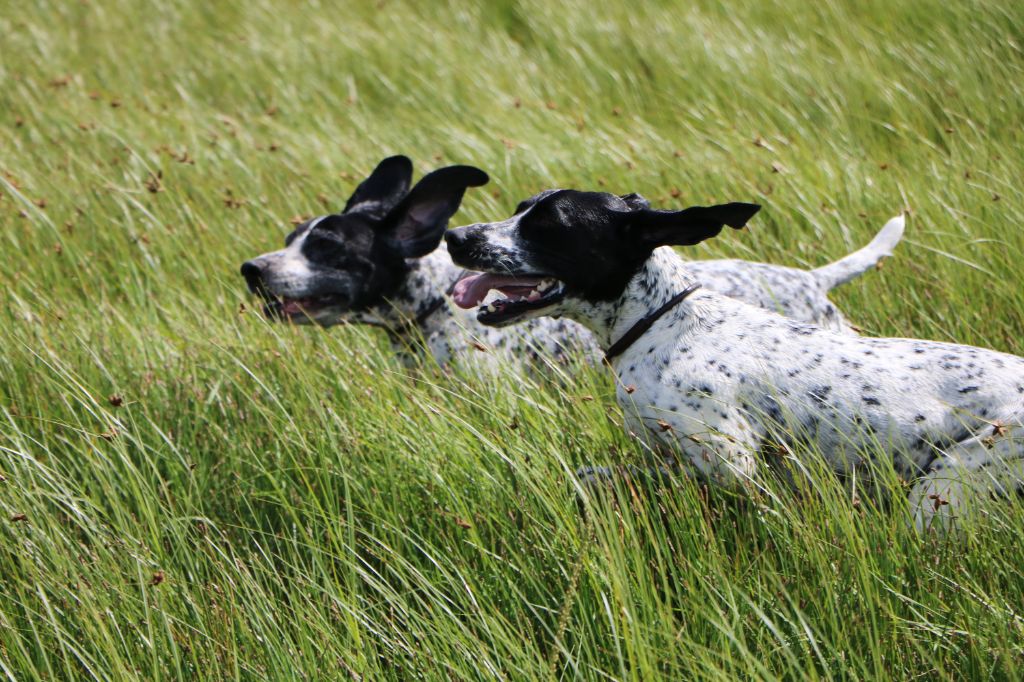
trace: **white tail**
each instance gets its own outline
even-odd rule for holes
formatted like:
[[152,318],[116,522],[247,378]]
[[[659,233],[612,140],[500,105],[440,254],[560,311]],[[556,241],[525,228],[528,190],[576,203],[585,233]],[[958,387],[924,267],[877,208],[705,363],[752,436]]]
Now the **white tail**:
[[892,255],[892,250],[902,238],[906,219],[901,215],[889,220],[868,245],[830,264],[810,271],[828,291],[861,275],[873,267],[884,257]]

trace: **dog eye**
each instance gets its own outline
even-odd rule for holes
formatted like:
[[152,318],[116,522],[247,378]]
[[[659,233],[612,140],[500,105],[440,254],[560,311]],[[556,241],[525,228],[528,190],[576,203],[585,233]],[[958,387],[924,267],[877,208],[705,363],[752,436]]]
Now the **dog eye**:
[[327,263],[334,261],[343,256],[345,249],[344,241],[337,235],[318,229],[311,231],[302,245],[302,253],[313,262]]
[[519,230],[521,235],[528,239],[543,239],[545,235],[552,235],[556,226],[553,222],[542,217],[533,218],[531,213],[531,220],[524,220],[519,223]]
[[304,247],[317,248],[328,248],[332,246],[340,246],[342,241],[337,234],[318,229],[310,232],[303,245]]

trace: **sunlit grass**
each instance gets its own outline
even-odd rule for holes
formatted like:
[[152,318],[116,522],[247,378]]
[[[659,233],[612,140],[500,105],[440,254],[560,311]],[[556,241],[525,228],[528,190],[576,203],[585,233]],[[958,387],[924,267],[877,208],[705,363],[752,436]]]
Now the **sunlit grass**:
[[617,495],[583,501],[572,472],[588,464],[639,464],[644,453],[623,434],[609,376],[603,370],[572,367],[560,375],[490,377],[399,365],[375,330],[274,327],[253,313],[236,269],[243,259],[278,245],[293,218],[337,207],[383,155],[407,153],[421,173],[445,163],[475,163],[492,174],[492,185],[468,194],[458,223],[505,215],[520,198],[551,185],[641,193],[664,208],[714,200],[754,200],[765,206],[751,226],[690,251],[692,257],[735,256],[810,267],[823,264],[867,242],[888,217],[909,208],[907,237],[884,267],[835,293],[836,301],[868,333],[956,340],[1024,354],[1023,276],[1024,10],[1014,2],[628,3],[605,2],[287,3],[104,2],[11,2],[0,14],[0,328],[0,671],[10,679],[120,678],[607,679],[1014,678],[1022,661],[1024,509],[1007,504],[961,544],[915,535],[907,526],[898,480],[882,472],[891,500],[884,504],[811,465],[793,488],[774,481],[751,499],[738,499],[680,480],[661,490],[621,485]]

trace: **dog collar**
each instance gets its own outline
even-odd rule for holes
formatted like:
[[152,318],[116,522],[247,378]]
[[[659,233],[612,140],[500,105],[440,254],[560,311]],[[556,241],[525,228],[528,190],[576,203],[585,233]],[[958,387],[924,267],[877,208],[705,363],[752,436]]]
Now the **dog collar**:
[[666,313],[700,288],[701,284],[695,283],[674,296],[666,303],[651,313],[640,319],[615,342],[606,350],[604,358],[605,362],[610,364],[611,360],[624,352],[634,343],[657,321]]

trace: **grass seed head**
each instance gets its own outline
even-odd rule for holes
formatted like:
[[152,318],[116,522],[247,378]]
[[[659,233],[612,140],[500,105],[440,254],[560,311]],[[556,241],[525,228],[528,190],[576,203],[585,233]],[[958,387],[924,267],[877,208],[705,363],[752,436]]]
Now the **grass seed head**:
[[157,170],[156,173],[150,173],[148,178],[145,183],[146,189],[151,193],[155,194],[164,191],[162,180],[162,170]]

